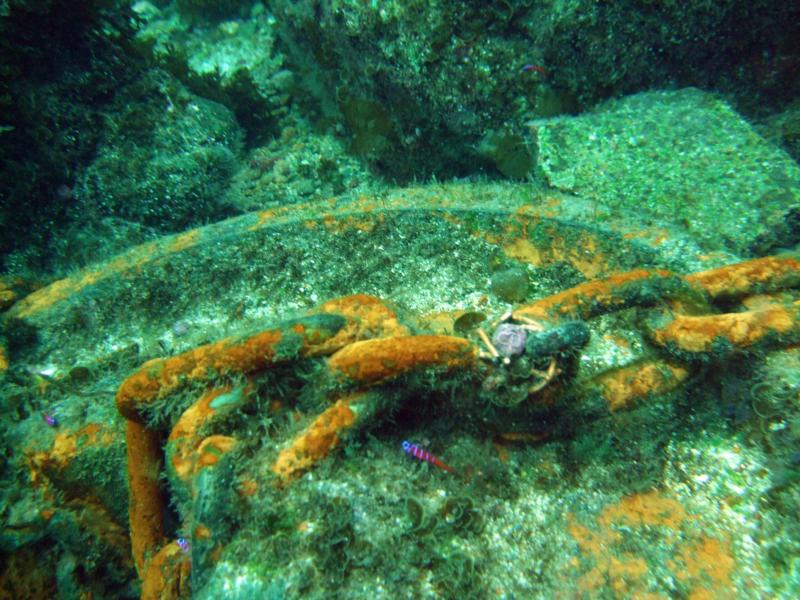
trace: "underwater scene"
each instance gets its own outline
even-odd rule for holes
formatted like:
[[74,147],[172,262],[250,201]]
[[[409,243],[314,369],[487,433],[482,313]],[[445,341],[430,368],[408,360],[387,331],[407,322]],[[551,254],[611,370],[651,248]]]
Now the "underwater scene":
[[425,0],[0,0],[0,599],[466,600],[587,599],[795,599],[800,592],[800,3],[771,0]]

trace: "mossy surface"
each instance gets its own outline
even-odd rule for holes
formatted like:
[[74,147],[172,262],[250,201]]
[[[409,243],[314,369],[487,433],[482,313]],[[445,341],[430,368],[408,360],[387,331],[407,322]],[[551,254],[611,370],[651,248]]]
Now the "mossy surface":
[[[3,418],[15,425],[3,444],[13,458],[3,469],[4,481],[25,481],[5,497],[10,527],[2,539],[9,552],[56,539],[72,548],[88,547],[83,567],[112,586],[134,576],[114,532],[124,532],[126,510],[121,420],[113,406],[114,386],[167,344],[174,354],[230,336],[234,340],[277,327],[286,334],[277,350],[283,362],[246,380],[242,375],[204,371],[202,385],[182,385],[148,407],[147,424],[165,435],[208,386],[234,385],[242,394],[200,425],[192,445],[214,435],[235,441],[191,456],[193,477],[188,484],[171,466],[164,469],[165,531],[190,542],[195,596],[209,598],[228,588],[269,597],[471,597],[545,595],[559,589],[592,596],[620,584],[633,595],[647,589],[686,594],[705,592],[712,581],[727,594],[755,585],[778,595],[791,588],[793,491],[797,487],[794,350],[767,355],[725,352],[697,365],[684,386],[643,396],[625,412],[610,412],[596,385],[598,377],[655,355],[642,329],[648,315],[688,298],[674,281],[634,290],[632,305],[597,302],[579,321],[529,326],[529,348],[508,360],[485,358],[458,369],[418,368],[372,387],[367,400],[349,399],[347,427],[320,426],[313,462],[284,482],[271,469],[279,454],[349,390],[330,373],[326,356],[304,357],[305,343],[328,339],[347,327],[347,318],[335,314],[302,315],[316,303],[347,292],[368,292],[388,299],[409,334],[460,335],[484,350],[477,328],[491,329],[508,307],[507,301],[493,297],[492,275],[505,268],[525,273],[532,299],[560,292],[594,274],[634,267],[680,267],[677,259],[600,227],[554,217],[552,201],[526,187],[486,185],[405,188],[376,198],[340,200],[321,216],[315,206],[247,215],[150,245],[59,285],[17,308],[39,331],[39,344],[21,350],[19,356],[52,362],[54,370],[39,374],[16,358],[4,380]],[[108,423],[110,446],[69,440],[87,422]],[[453,469],[452,473],[402,452],[403,440],[419,445]],[[81,585],[65,558],[59,586]],[[687,577],[666,586],[671,564],[686,566]],[[700,552],[727,568],[715,572],[693,560]],[[80,529],[88,513],[106,530]],[[763,537],[753,538],[750,524],[761,517]],[[743,557],[755,557],[762,574],[751,571]],[[710,304],[692,301],[693,310],[711,311]],[[85,350],[99,332],[110,337]],[[54,428],[43,419],[43,412],[59,418]],[[363,335],[383,331],[372,322]],[[117,556],[104,568],[99,556]],[[717,511],[722,497],[730,512]],[[552,359],[557,368],[546,382]]]
[[[800,169],[788,156],[755,133],[750,125],[726,103],[700,90],[687,89],[678,91],[645,93],[610,102],[579,118],[559,118],[535,122],[539,169],[548,182],[560,189],[581,194],[588,193],[611,217],[630,224],[654,219],[690,230],[692,237],[715,249],[743,253],[786,215],[798,203],[797,184],[800,179]],[[736,154],[736,168],[731,167],[730,154]]]
[[[776,143],[797,157],[797,119],[791,107],[761,130],[744,120],[783,106],[798,93],[797,3],[735,0],[724,2],[500,2],[316,0],[229,1],[11,0],[0,3],[0,203],[3,325],[0,352],[0,596],[134,598],[154,584],[174,582],[173,562],[146,563],[164,547],[191,571],[192,595],[199,598],[538,598],[563,597],[794,598],[800,571],[797,527],[800,441],[796,336],[771,335],[752,347],[719,337],[700,353],[659,346],[646,330],[684,314],[718,319],[767,305],[798,306],[797,277],[762,266],[690,281],[687,274],[794,247],[798,241],[798,168]],[[338,337],[378,342],[353,350],[383,349],[371,381],[342,377],[335,369]],[[147,408],[124,406],[120,386],[148,360],[192,352],[196,360],[143,367],[140,391],[151,395]],[[511,356],[494,356],[489,341],[503,324],[521,328],[528,342]],[[267,331],[257,357],[233,344]],[[203,360],[205,350],[233,347],[229,363]],[[324,313],[319,305],[345,294],[359,294]],[[541,300],[547,309],[528,317],[516,310]],[[457,346],[458,360],[435,354]],[[221,396],[203,405],[209,387]],[[585,284],[567,299],[555,295]]]

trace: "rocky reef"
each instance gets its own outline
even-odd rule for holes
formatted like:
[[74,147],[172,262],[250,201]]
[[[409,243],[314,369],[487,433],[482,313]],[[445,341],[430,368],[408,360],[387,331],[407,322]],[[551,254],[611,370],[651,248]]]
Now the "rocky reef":
[[[142,597],[264,597],[315,597],[335,589],[344,596],[548,594],[557,589],[593,595],[602,591],[736,594],[750,586],[778,592],[792,587],[791,575],[776,576],[791,553],[792,500],[800,330],[800,260],[793,253],[749,260],[707,259],[711,268],[694,273],[643,239],[559,217],[574,198],[514,184],[406,187],[378,198],[365,196],[253,213],[147,244],[25,296],[9,307],[5,322],[24,321],[37,338],[15,350],[4,379],[4,418],[9,422],[7,478],[28,482],[13,491],[4,542],[15,561],[25,561],[33,547],[57,537],[63,550],[45,554],[68,580],[49,584],[105,593],[140,579]],[[525,298],[512,305],[492,289],[492,271],[512,267],[526,271],[531,283]],[[514,323],[526,340],[520,353],[498,353],[490,333]],[[410,438],[453,468],[412,461],[399,447]],[[752,522],[757,514],[764,537],[753,537]],[[754,580],[750,567],[774,572]]]
[[800,574],[800,174],[794,130],[798,56],[793,3],[749,2],[502,2],[476,8],[458,2],[239,1],[9,1],[0,3],[2,120],[0,331],[0,598],[675,598],[794,598]]

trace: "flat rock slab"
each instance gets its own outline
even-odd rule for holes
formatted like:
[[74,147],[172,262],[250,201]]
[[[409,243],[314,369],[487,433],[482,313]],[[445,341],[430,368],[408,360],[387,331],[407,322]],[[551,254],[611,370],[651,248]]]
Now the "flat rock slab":
[[[268,322],[295,317],[325,300],[354,293],[367,293],[398,304],[419,315],[473,307],[504,313],[509,305],[491,291],[492,263],[521,267],[529,275],[531,295],[545,295],[578,281],[649,265],[683,271],[683,264],[661,258],[661,249],[585,223],[576,212],[581,199],[564,200],[517,184],[455,185],[398,189],[388,194],[295,205],[247,214],[144,244],[47,286],[17,302],[8,315],[25,320],[39,332],[39,343],[27,361],[70,366],[78,358],[88,363],[134,344],[149,354],[169,353],[238,332],[239,327],[262,329]],[[552,278],[573,277],[550,289]]]
[[786,153],[763,138],[726,103],[712,95],[692,88],[675,91],[643,93],[605,104],[595,112],[576,117],[560,117],[532,122],[531,126],[538,146],[537,170],[549,184],[559,189],[593,200],[607,218],[635,226],[672,225],[687,230],[688,235],[709,250],[725,250],[747,255],[771,229],[778,227],[793,207],[800,205],[800,168]]

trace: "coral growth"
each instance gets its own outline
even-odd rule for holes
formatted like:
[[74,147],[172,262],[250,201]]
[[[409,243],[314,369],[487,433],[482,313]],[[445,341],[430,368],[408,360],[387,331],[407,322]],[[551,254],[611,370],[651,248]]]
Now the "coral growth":
[[605,279],[590,281],[567,290],[515,309],[514,314],[515,318],[526,318],[547,320],[572,319],[587,319],[605,312],[619,310],[633,306],[651,304],[672,293],[680,283],[676,275],[664,270],[653,271],[640,269],[611,276]]
[[612,412],[628,408],[649,397],[664,394],[677,387],[689,377],[691,371],[685,367],[668,363],[657,359],[640,361],[602,374],[598,380],[603,398]]
[[731,299],[761,293],[766,293],[797,286],[800,282],[800,260],[791,254],[759,258],[685,276],[687,282],[698,285],[713,299]]
[[142,583],[141,600],[176,600],[186,597],[190,589],[191,559],[175,540],[162,547],[152,559]]
[[707,353],[726,344],[737,349],[744,349],[769,343],[773,343],[779,346],[786,346],[800,339],[800,302],[788,306],[773,304],[754,310],[732,313],[698,316],[676,315],[665,324],[657,326],[651,333],[652,340],[658,345],[672,347],[684,352],[693,353]]
[[[288,323],[285,327],[263,331],[243,339],[227,339],[193,349],[183,354],[166,359],[155,359],[147,363],[136,373],[124,381],[117,393],[117,407],[121,414],[129,419],[141,419],[138,410],[141,405],[172,392],[187,381],[208,382],[217,377],[232,374],[246,374],[266,367],[275,362],[285,362],[299,356],[310,356],[320,351],[317,347],[335,335],[345,324],[344,318],[331,315],[316,315],[296,322]],[[281,347],[282,343],[294,346],[288,352]]]
[[[199,587],[236,549],[238,519],[252,511],[264,512],[269,546],[279,557],[280,535],[301,547],[323,537],[314,516],[296,514],[297,507],[281,503],[282,514],[269,514],[265,501],[305,495],[320,478],[305,475],[313,469],[338,469],[337,456],[353,460],[366,442],[365,430],[390,438],[396,429],[380,425],[390,419],[398,427],[442,432],[457,419],[466,429],[494,437],[501,458],[474,466],[466,435],[442,456],[453,457],[458,476],[443,484],[448,495],[432,512],[429,501],[409,502],[416,524],[408,534],[419,538],[436,567],[430,577],[435,590],[482,590],[480,566],[462,552],[455,554],[427,546],[433,532],[479,539],[488,524],[481,503],[463,495],[465,486],[514,494],[503,469],[537,446],[528,443],[548,438],[561,445],[572,427],[608,418],[612,433],[626,417],[625,409],[672,411],[670,394],[698,371],[697,357],[707,362],[722,359],[726,348],[747,353],[795,344],[800,334],[800,305],[790,299],[796,280],[791,257],[773,257],[682,277],[665,270],[636,269],[583,283],[490,320],[491,311],[463,310],[448,330],[459,335],[433,335],[431,323],[364,293],[328,300],[301,317],[277,322],[258,332],[229,337],[145,362],[118,386],[115,402],[127,428],[130,551],[145,597],[175,597],[186,592],[190,575]],[[687,572],[680,589],[701,589],[700,580],[719,576],[720,585],[728,586],[732,562],[715,574],[699,565],[703,556],[733,557],[724,539],[697,536],[675,501],[644,492],[601,513],[593,525],[571,518],[568,529],[579,549],[577,586],[589,595],[607,583],[618,593],[638,593],[650,586],[655,555],[641,549],[625,550],[619,528],[678,529],[688,537],[685,545],[670,547],[669,558]],[[28,453],[31,482],[44,491],[61,488],[81,453],[115,444],[115,436],[98,425],[78,430],[54,429],[52,445]],[[599,434],[571,445],[576,466],[624,447],[625,464],[647,488],[659,466],[635,459],[642,441],[626,444],[597,424]],[[86,527],[103,547],[124,553],[128,541],[104,509],[102,490],[71,488],[72,499],[99,527]],[[334,546],[356,561],[384,560],[348,519],[350,508],[330,528]],[[523,333],[520,339],[494,339],[503,356],[480,354],[479,324],[486,320],[495,332]],[[327,551],[320,549],[315,569],[344,582],[349,567],[331,563]],[[593,345],[604,344],[627,358],[586,367],[586,358],[601,354]],[[176,253],[191,249],[200,237],[190,233],[171,240]],[[61,507],[54,502],[40,519],[62,520]],[[436,477],[434,473],[402,463],[413,478]],[[156,407],[166,407],[169,419],[146,419]],[[771,298],[744,298],[748,293],[783,292]],[[537,477],[559,479],[544,463]],[[168,519],[170,502],[177,509],[180,525]],[[171,539],[180,531],[192,552]],[[122,273],[134,267],[131,261],[118,263]],[[170,484],[168,492],[159,484],[164,472]],[[416,563],[415,574],[431,567]],[[91,377],[77,369],[77,381]],[[422,449],[428,443],[408,435]],[[447,578],[464,576],[463,586]]]
[[358,418],[359,410],[357,406],[365,401],[364,394],[356,395],[338,400],[330,407],[324,411],[317,417],[280,452],[270,469],[285,482],[295,478],[326,456],[338,444],[341,434],[355,424]]
[[162,453],[159,433],[133,420],[128,420],[126,437],[128,454],[129,501],[129,517],[132,552],[136,568],[141,578],[145,574],[148,562],[158,550],[163,542],[165,534],[163,520],[164,500],[159,481],[162,465]]
[[[571,516],[569,530],[579,549],[579,553],[573,564],[579,574],[578,587],[582,593],[592,596],[608,587],[617,595],[646,597],[665,560],[672,571],[678,574],[677,578],[681,591],[689,597],[706,598],[722,598],[735,596],[732,578],[735,563],[729,541],[710,537],[695,523],[696,519],[676,498],[654,491],[622,497],[617,503],[606,506],[591,525],[583,525]],[[647,536],[636,535],[647,529],[666,531],[667,535],[661,538],[663,546],[651,546],[646,543]]]
[[476,349],[469,341],[462,338],[443,336],[405,336],[407,337],[385,338],[353,343],[334,354],[329,361],[329,367],[333,373],[349,381],[362,385],[372,385],[381,383],[419,368],[436,366],[445,368],[464,367],[474,363],[476,356]]

